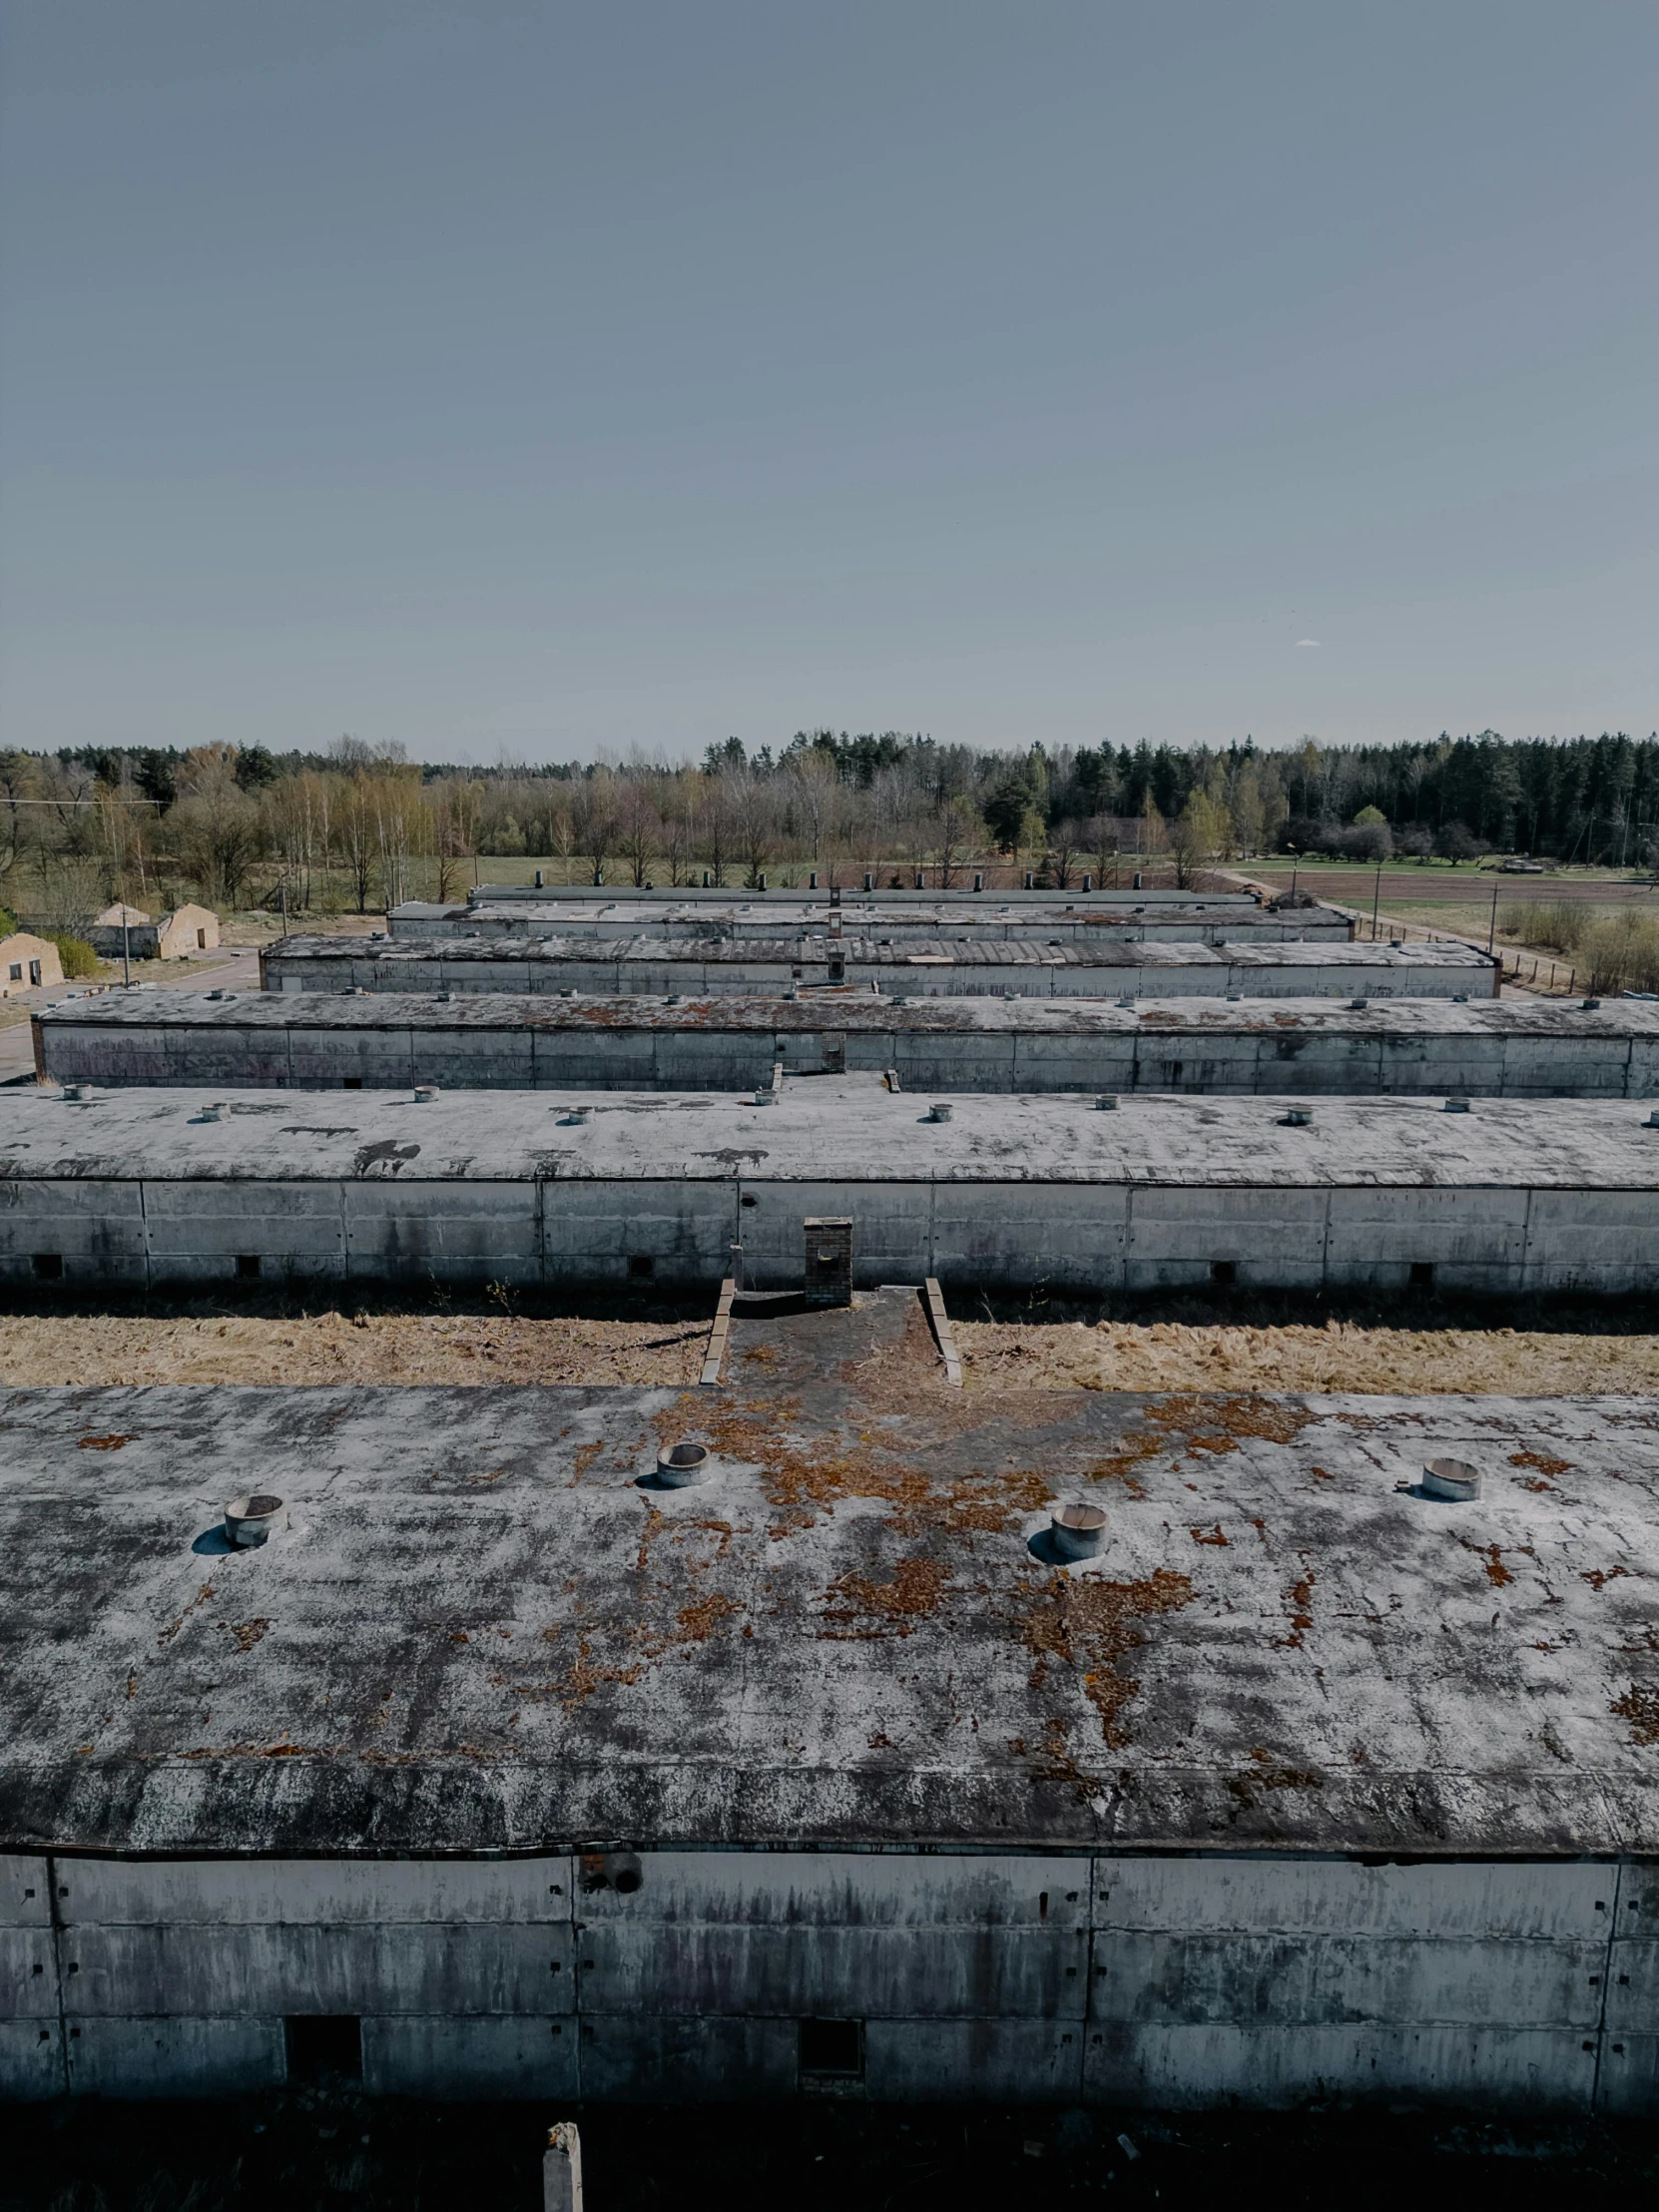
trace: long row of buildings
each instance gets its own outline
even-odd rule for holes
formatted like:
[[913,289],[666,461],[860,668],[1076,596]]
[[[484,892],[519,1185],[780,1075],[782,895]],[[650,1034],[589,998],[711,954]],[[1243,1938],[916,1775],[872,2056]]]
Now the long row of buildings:
[[1240,1289],[1628,1297],[1659,1291],[1659,1006],[1498,998],[1495,964],[1465,947],[1360,945],[1342,913],[1091,887],[1076,894],[508,893],[393,913],[383,939],[284,940],[255,994],[108,994],[37,1018],[37,1085],[0,1094],[0,1278],[77,1295],[296,1281],[587,1293],[649,1284],[707,1298],[706,1382],[693,1388],[11,1389],[0,1418],[0,2084],[10,2095],[240,2093],[330,2064],[387,2093],[684,2100],[764,2095],[1266,2104],[1365,2097],[1633,2113],[1659,2089],[1659,1418],[1647,1399],[979,1391],[963,1386],[948,1314],[973,1292]]

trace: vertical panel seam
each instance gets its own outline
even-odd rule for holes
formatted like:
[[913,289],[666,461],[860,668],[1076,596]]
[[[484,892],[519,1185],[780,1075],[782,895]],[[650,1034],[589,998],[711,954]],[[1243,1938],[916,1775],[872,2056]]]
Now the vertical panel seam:
[[1614,1968],[1619,1913],[1622,1902],[1623,1863],[1617,1863],[1613,1870],[1612,1895],[1609,1903],[1607,1936],[1601,1977],[1601,1998],[1598,2013],[1589,2101],[1589,2108],[1592,2113],[1599,2109],[1603,2063],[1606,2046],[1608,1993]]
[[45,1860],[59,2034],[59,2053],[64,2095],[72,2094],[69,2045],[70,2041],[65,2000],[62,1946],[65,1933],[59,1909],[56,1857],[48,1855]]

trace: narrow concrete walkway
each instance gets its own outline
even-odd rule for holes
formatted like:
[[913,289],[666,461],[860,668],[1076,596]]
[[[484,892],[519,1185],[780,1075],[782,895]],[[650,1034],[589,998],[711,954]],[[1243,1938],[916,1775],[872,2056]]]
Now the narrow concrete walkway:
[[[160,990],[195,990],[226,987],[255,990],[259,987],[259,948],[225,948],[181,967],[170,963],[147,963],[163,970],[143,978]],[[15,1020],[0,1029],[0,1085],[34,1079],[34,1061],[30,1021]],[[19,994],[5,1002],[8,1008],[24,1007],[31,1011],[86,990],[88,984],[72,982]]]

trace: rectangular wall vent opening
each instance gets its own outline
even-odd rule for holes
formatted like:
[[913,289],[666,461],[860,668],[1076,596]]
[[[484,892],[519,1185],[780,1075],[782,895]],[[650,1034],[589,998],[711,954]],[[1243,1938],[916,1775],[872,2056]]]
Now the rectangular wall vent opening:
[[860,2078],[864,2072],[862,2022],[855,2019],[804,2019],[799,2022],[799,2070],[804,2075],[832,2076],[847,2079]]
[[1418,1262],[1409,1265],[1409,1287],[1413,1290],[1432,1290],[1434,1282],[1434,1263]]
[[257,1255],[239,1255],[236,1259],[236,1274],[238,1279],[249,1280],[259,1279],[261,1275],[261,1258]]
[[647,1280],[653,1278],[655,1264],[653,1255],[630,1255],[628,1262],[628,1274],[631,1279]]
[[57,1254],[34,1254],[32,1258],[33,1276],[40,1281],[57,1281],[62,1279],[64,1273],[62,1256]]
[[1210,1268],[1211,1281],[1214,1286],[1223,1288],[1235,1286],[1237,1281],[1237,1263],[1232,1261],[1213,1261]]
[[284,2020],[287,2077],[290,2082],[317,2082],[325,2079],[360,2080],[362,2072],[360,2018],[355,2015],[294,2015]]

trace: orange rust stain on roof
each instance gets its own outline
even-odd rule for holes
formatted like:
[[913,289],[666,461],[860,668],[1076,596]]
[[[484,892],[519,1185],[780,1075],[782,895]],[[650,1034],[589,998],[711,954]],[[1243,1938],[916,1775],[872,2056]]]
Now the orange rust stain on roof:
[[1570,1471],[1572,1463],[1567,1460],[1529,1450],[1512,1453],[1509,1458],[1510,1465],[1534,1469],[1539,1475],[1547,1477]]
[[[862,1617],[888,1623],[899,1637],[911,1634],[915,1621],[937,1610],[949,1577],[942,1563],[914,1556],[899,1562],[891,1582],[879,1583],[850,1572],[833,1581],[825,1595],[833,1602],[824,1617],[842,1630]],[[882,1634],[880,1627],[862,1633]]]
[[1101,1714],[1104,1740],[1115,1749],[1133,1741],[1121,1718],[1124,1707],[1139,1693],[1140,1681],[1119,1671],[1118,1662],[1145,1641],[1140,1621],[1184,1608],[1197,1595],[1189,1576],[1160,1568],[1143,1580],[1128,1582],[1076,1579],[1059,1572],[1051,1577],[1037,1605],[1021,1624],[1023,1640],[1037,1660],[1032,1682],[1039,1683],[1051,1658],[1083,1671],[1084,1690]]

